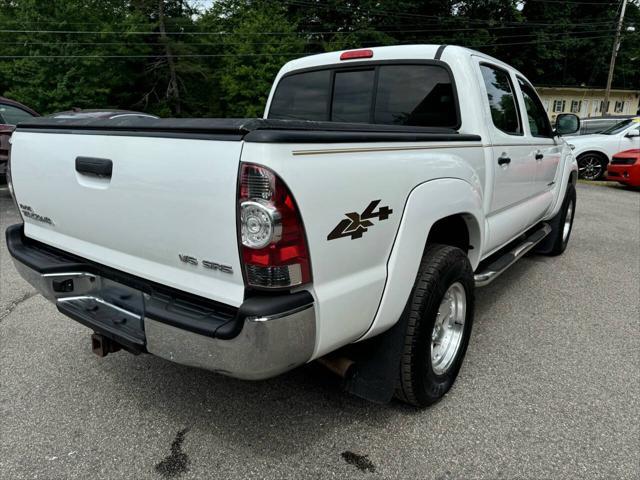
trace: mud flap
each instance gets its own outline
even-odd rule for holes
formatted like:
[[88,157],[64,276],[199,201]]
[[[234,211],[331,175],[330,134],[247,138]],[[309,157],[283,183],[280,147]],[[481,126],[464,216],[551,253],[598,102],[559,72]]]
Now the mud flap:
[[406,308],[399,320],[391,329],[371,339],[357,345],[357,351],[354,356],[355,364],[345,382],[345,390],[354,395],[369,401],[382,404],[390,402],[394,395],[400,370],[400,364],[408,321],[408,316]]

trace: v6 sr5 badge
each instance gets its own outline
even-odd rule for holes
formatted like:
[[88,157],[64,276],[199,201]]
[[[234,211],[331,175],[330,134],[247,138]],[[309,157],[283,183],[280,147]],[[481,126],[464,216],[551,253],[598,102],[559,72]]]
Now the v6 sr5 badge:
[[362,237],[367,230],[375,224],[370,220],[378,218],[381,221],[388,219],[393,212],[388,206],[384,206],[375,211],[381,200],[374,200],[368,205],[362,213],[353,212],[344,214],[347,218],[339,222],[337,226],[328,235],[327,240],[332,240],[344,237],[351,237],[352,240],[357,239]]

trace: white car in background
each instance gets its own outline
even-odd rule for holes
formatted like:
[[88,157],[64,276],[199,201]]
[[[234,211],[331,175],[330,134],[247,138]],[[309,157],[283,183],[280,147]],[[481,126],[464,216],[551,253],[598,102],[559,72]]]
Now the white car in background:
[[635,117],[622,121],[598,134],[577,136],[567,139],[578,162],[580,178],[591,180],[598,180],[604,177],[608,165],[614,155],[621,151],[640,148],[640,117]]

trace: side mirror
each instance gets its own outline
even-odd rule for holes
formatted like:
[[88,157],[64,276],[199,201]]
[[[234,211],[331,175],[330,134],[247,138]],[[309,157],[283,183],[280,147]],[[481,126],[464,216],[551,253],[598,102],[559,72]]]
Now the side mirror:
[[559,114],[556,119],[555,126],[555,133],[558,135],[566,135],[578,132],[580,129],[580,121],[579,117],[573,114]]
[[625,137],[632,138],[636,137],[640,137],[640,130],[636,129],[630,129],[625,135]]

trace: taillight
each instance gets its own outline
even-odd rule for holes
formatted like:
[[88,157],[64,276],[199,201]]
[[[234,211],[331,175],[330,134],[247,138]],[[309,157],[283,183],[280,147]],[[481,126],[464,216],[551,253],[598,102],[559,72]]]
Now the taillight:
[[240,172],[239,205],[239,234],[241,241],[241,256],[247,284],[252,287],[273,288],[291,287],[311,282],[310,264],[303,224],[293,197],[284,182],[268,168],[242,162]]

